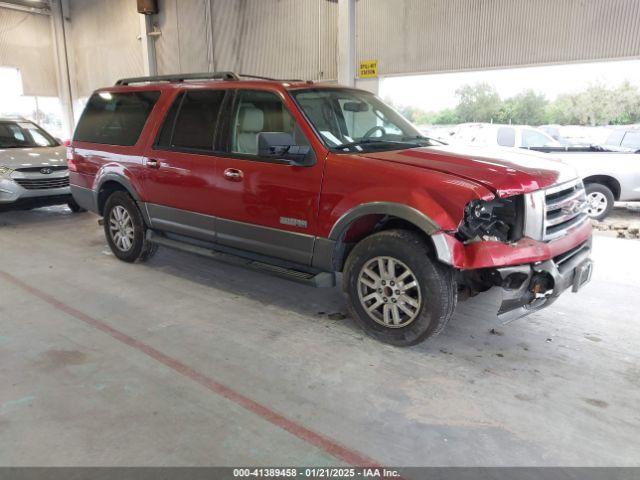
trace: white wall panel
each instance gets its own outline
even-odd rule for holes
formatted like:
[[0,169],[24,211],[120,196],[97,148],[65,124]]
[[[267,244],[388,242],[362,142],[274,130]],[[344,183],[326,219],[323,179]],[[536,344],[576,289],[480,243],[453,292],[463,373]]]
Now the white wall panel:
[[335,53],[337,33],[337,5],[333,2],[324,0],[240,0],[231,2],[227,0],[212,0],[214,56],[217,70],[232,70],[244,73],[268,76],[310,79],[334,79],[336,75]]
[[50,17],[46,15],[42,15],[0,8],[0,66],[19,68],[22,77],[24,94],[30,96],[57,96],[57,89]]
[[86,97],[96,88],[113,84],[118,78],[143,74],[142,49],[138,37],[140,33],[140,21],[134,0],[70,0],[70,19],[67,39],[70,45],[70,66],[74,98]]
[[156,52],[159,74],[166,74],[182,72],[201,72],[208,71],[209,62],[207,52],[208,33],[207,29],[206,4],[207,0],[159,0],[159,14],[153,18],[162,33],[156,40]]
[[640,1],[636,0],[358,0],[357,5],[357,56],[359,60],[378,59],[381,74],[399,74],[474,69],[536,64],[561,63],[640,56]]
[[[266,76],[287,77],[297,77],[307,79],[336,78],[335,56],[337,9],[335,2],[326,0],[160,0],[160,12],[155,19],[162,34],[156,42],[156,47],[159,73],[189,72],[207,71],[211,60],[211,68]],[[210,24],[206,12],[208,7],[211,13]],[[213,49],[209,54],[209,40]]]

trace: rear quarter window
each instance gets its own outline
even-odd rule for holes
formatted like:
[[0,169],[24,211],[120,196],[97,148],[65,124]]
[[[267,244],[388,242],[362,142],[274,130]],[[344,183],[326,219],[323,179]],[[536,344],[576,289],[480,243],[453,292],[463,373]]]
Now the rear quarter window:
[[80,119],[74,135],[74,141],[125,146],[131,146],[136,143],[145,124],[147,119],[160,95],[160,91],[139,91],[135,92],[114,93],[110,92],[99,92],[91,96]]

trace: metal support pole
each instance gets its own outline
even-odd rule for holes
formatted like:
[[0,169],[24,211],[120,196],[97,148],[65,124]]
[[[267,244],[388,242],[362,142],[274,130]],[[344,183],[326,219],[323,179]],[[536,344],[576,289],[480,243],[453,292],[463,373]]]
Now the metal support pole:
[[146,15],[140,14],[140,36],[142,51],[144,75],[147,76],[153,76],[158,75],[154,35],[158,36],[154,29],[152,19],[152,15]]
[[338,69],[338,82],[343,85],[350,86],[355,86],[355,37],[356,33],[355,16],[355,0],[338,0],[338,61],[337,65]]
[[208,71],[213,73],[216,69],[214,54],[213,24],[213,13],[211,4],[212,0],[205,0],[205,27],[207,42],[207,55]]
[[72,96],[71,79],[69,68],[65,22],[65,13],[63,7],[63,0],[51,0],[51,20],[55,62],[56,68],[56,76],[58,87],[58,93],[62,106],[62,127],[64,136],[70,138],[74,128],[75,124]]

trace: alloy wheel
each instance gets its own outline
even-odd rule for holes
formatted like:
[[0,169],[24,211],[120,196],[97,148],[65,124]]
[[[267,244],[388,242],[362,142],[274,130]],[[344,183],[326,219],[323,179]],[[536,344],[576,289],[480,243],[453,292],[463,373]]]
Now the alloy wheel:
[[109,221],[109,231],[114,244],[120,251],[125,252],[129,251],[132,247],[134,242],[134,228],[132,219],[128,211],[122,205],[116,205],[111,211]]
[[588,194],[587,197],[588,204],[587,207],[587,212],[590,217],[596,217],[601,214],[607,209],[608,203],[606,196],[603,193],[595,191]]
[[373,258],[364,264],[360,271],[358,278],[358,295],[362,306],[372,320],[388,328],[398,328],[407,326],[417,318],[422,306],[422,299],[419,285],[416,276],[406,264],[392,257],[383,256]]

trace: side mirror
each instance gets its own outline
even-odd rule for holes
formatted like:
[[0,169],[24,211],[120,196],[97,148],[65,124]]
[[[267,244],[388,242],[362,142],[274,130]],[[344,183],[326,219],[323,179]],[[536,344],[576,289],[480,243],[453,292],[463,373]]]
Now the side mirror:
[[280,159],[289,160],[291,164],[301,166],[309,166],[315,164],[315,157],[310,146],[306,145],[296,145],[294,138],[290,133],[280,132],[261,132],[257,134],[258,151],[258,155],[262,157],[268,157],[276,159]]

